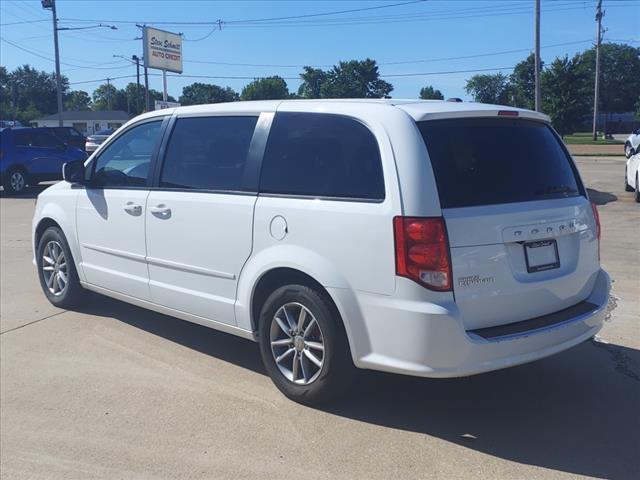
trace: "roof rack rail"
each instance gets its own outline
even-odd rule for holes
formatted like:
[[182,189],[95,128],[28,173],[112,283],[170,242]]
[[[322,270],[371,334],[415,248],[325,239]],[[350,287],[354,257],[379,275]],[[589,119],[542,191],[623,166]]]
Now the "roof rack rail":
[[448,102],[462,102],[464,101],[460,98],[456,97],[452,97],[445,100]]

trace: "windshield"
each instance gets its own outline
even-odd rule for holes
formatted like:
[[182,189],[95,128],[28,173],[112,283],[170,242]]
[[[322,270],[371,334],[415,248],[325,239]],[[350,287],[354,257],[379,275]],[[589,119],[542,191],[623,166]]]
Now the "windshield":
[[417,122],[424,139],[431,161],[438,188],[441,208],[450,208],[530,201],[584,195],[572,162],[555,133],[544,123],[521,119],[485,118],[462,118]]

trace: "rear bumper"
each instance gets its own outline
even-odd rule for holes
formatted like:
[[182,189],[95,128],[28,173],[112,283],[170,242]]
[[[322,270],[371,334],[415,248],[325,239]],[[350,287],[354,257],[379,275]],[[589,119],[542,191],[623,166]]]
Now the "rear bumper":
[[358,293],[357,303],[363,316],[352,323],[348,310],[355,311],[344,304],[347,299],[339,297],[345,293],[334,289],[339,308],[348,314],[342,317],[349,319],[347,327],[350,337],[358,336],[357,340],[350,338],[354,363],[360,368],[427,377],[451,377],[466,376],[522,364],[560,352],[591,338],[601,329],[606,313],[610,288],[610,278],[604,270],[599,270],[592,293],[583,303],[591,304],[545,321],[532,322],[531,329],[515,328],[511,331],[500,331],[482,336],[475,332],[465,330],[453,302],[445,306]]

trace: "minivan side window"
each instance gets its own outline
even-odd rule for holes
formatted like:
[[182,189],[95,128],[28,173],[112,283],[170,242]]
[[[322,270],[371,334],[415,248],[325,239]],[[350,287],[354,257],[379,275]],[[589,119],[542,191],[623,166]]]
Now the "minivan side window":
[[380,153],[376,138],[368,128],[355,119],[335,114],[282,112],[276,114],[268,139],[262,166],[260,185],[260,193],[284,194],[317,197],[331,197],[373,200],[384,199],[384,181]]
[[244,174],[249,148],[258,117],[254,116],[214,116],[208,117],[178,118],[169,140],[160,178],[160,188],[166,188],[226,191],[242,191]]
[[94,173],[91,179],[91,187],[141,187],[146,185],[152,155],[160,135],[162,119],[141,124],[130,129],[121,135],[101,152],[95,163]]

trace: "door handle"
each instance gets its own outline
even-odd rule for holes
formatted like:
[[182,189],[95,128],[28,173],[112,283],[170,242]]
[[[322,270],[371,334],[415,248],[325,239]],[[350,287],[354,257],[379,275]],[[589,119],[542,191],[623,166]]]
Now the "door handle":
[[135,204],[134,202],[128,201],[124,207],[124,210],[129,213],[133,215],[141,215],[142,211],[142,209],[141,205]]
[[159,204],[157,205],[149,208],[149,211],[155,216],[162,219],[167,219],[171,217],[171,209],[164,204]]

